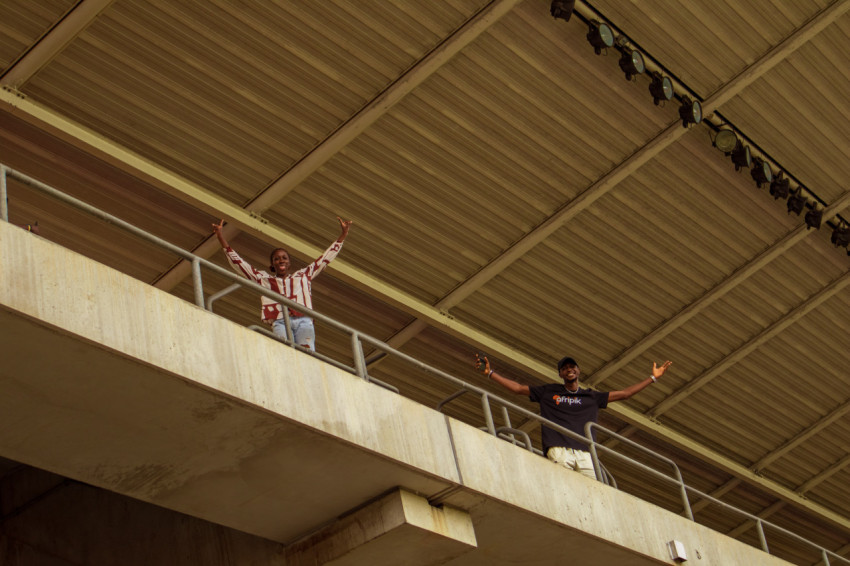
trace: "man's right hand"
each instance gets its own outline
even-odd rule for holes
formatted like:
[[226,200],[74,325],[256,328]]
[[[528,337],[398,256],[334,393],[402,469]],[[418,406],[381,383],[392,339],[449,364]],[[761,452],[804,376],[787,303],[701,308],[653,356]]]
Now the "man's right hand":
[[475,355],[475,362],[474,369],[488,376],[490,372],[490,363],[487,357],[477,353]]
[[215,223],[212,224],[212,228],[214,233],[217,237],[222,248],[229,248],[228,244],[222,233],[222,230],[225,223],[225,219],[221,219],[220,223],[217,224]]

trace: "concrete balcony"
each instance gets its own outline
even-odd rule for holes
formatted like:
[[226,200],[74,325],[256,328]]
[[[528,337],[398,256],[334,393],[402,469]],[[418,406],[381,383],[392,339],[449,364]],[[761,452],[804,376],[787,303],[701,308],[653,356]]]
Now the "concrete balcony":
[[0,371],[0,453],[2,457],[255,537],[231,563],[324,564],[440,564],[463,565],[534,564],[631,565],[674,564],[666,543],[680,540],[692,565],[774,565],[786,562],[634,497],[551,464],[544,459],[256,333],[13,226],[0,221],[0,316],[2,364]]

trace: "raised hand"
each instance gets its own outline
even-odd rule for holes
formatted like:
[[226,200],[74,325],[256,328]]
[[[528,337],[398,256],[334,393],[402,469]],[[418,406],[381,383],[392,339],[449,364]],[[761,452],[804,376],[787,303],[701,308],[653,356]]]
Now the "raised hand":
[[337,218],[340,224],[341,230],[341,234],[337,241],[343,241],[347,236],[351,225],[354,222],[350,220],[346,221],[342,220],[339,216]]
[[222,248],[228,248],[229,246],[227,242],[222,233],[225,222],[222,218],[219,224],[213,223],[212,226],[213,231],[217,237]]
[[656,378],[661,377],[672,364],[672,361],[667,360],[659,368],[654,361],[653,364],[652,375]]
[[490,372],[490,363],[487,357],[477,353],[475,355],[475,360],[474,369],[488,376]]

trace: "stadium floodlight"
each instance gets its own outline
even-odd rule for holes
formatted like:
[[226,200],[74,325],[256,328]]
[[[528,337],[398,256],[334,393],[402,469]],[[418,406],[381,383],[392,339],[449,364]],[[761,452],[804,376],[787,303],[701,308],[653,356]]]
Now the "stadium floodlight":
[[798,215],[801,213],[808,200],[802,195],[802,189],[798,187],[797,189],[790,192],[787,202],[787,209],[789,214],[793,212]]
[[770,184],[769,193],[776,199],[784,199],[788,198],[790,189],[790,181],[783,177],[783,173],[781,170],[779,173]]
[[817,204],[813,202],[811,203],[807,203],[808,210],[805,216],[805,222],[807,229],[818,229],[821,227],[823,214],[823,209],[818,209]]
[[569,21],[574,10],[575,4],[575,0],[553,0],[550,6],[550,12],[553,17],[557,19],[564,19],[565,21]]
[[761,158],[755,158],[753,161],[753,165],[751,171],[751,175],[756,182],[759,188],[765,183],[769,184],[773,179],[772,171],[769,164]]
[[752,158],[750,149],[748,145],[745,145],[739,140],[731,154],[732,160],[735,165],[736,171],[740,170],[741,168],[745,168],[749,169],[752,165]]
[[837,247],[848,247],[850,244],[850,227],[843,219],[834,229],[830,239],[831,243]]
[[596,54],[600,54],[602,50],[613,46],[614,42],[614,35],[612,29],[606,24],[595,20],[589,21],[589,30],[586,37],[594,48]]
[[728,155],[738,146],[739,141],[734,131],[727,129],[720,129],[717,133],[712,143],[719,150]]
[[654,104],[658,106],[661,101],[668,101],[673,98],[674,90],[671,78],[661,75],[658,71],[651,74],[652,78],[649,89],[653,97]]
[[619,60],[619,65],[621,69],[625,74],[627,80],[631,80],[633,76],[644,73],[645,69],[645,64],[642,54],[636,50],[624,49]]
[[701,105],[699,101],[690,99],[690,97],[684,96],[680,107],[679,112],[683,127],[687,128],[691,124],[697,124],[701,122],[703,117]]

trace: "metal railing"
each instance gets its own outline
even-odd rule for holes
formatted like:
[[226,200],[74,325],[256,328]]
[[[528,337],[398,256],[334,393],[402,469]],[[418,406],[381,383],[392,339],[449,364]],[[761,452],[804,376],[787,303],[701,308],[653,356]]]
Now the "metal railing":
[[[11,178],[129,232],[140,238],[169,251],[191,264],[195,305],[210,312],[216,300],[240,288],[246,288],[306,314],[350,336],[353,365],[349,365],[294,343],[287,309],[282,309],[286,321],[287,337],[279,337],[266,328],[254,325],[249,328],[304,352],[367,381],[398,393],[398,389],[369,375],[364,353],[364,344],[378,350],[379,356],[389,355],[426,373],[455,385],[460,389],[439,403],[435,408],[441,412],[447,404],[468,393],[479,396],[485,425],[480,428],[490,434],[541,455],[541,451],[534,448],[528,434],[522,430],[511,426],[508,409],[588,446],[597,479],[616,488],[616,484],[599,459],[600,452],[617,459],[677,488],[681,498],[682,514],[690,520],[695,521],[689,498],[690,494],[753,522],[756,527],[761,548],[765,553],[770,553],[765,530],[779,533],[819,552],[824,566],[831,566],[830,558],[850,565],[849,560],[805,538],[726,503],[685,484],[680,469],[675,462],[595,423],[588,423],[583,437],[520,406],[403,353],[386,343],[284,297],[213,263],[26,175],[0,164],[0,217],[8,223],[7,178]],[[672,477],[608,447],[594,440],[595,429],[669,466],[672,470]],[[209,296],[205,302],[201,267],[232,282],[230,286]],[[504,426],[497,427],[494,421],[491,401],[501,406]]]

